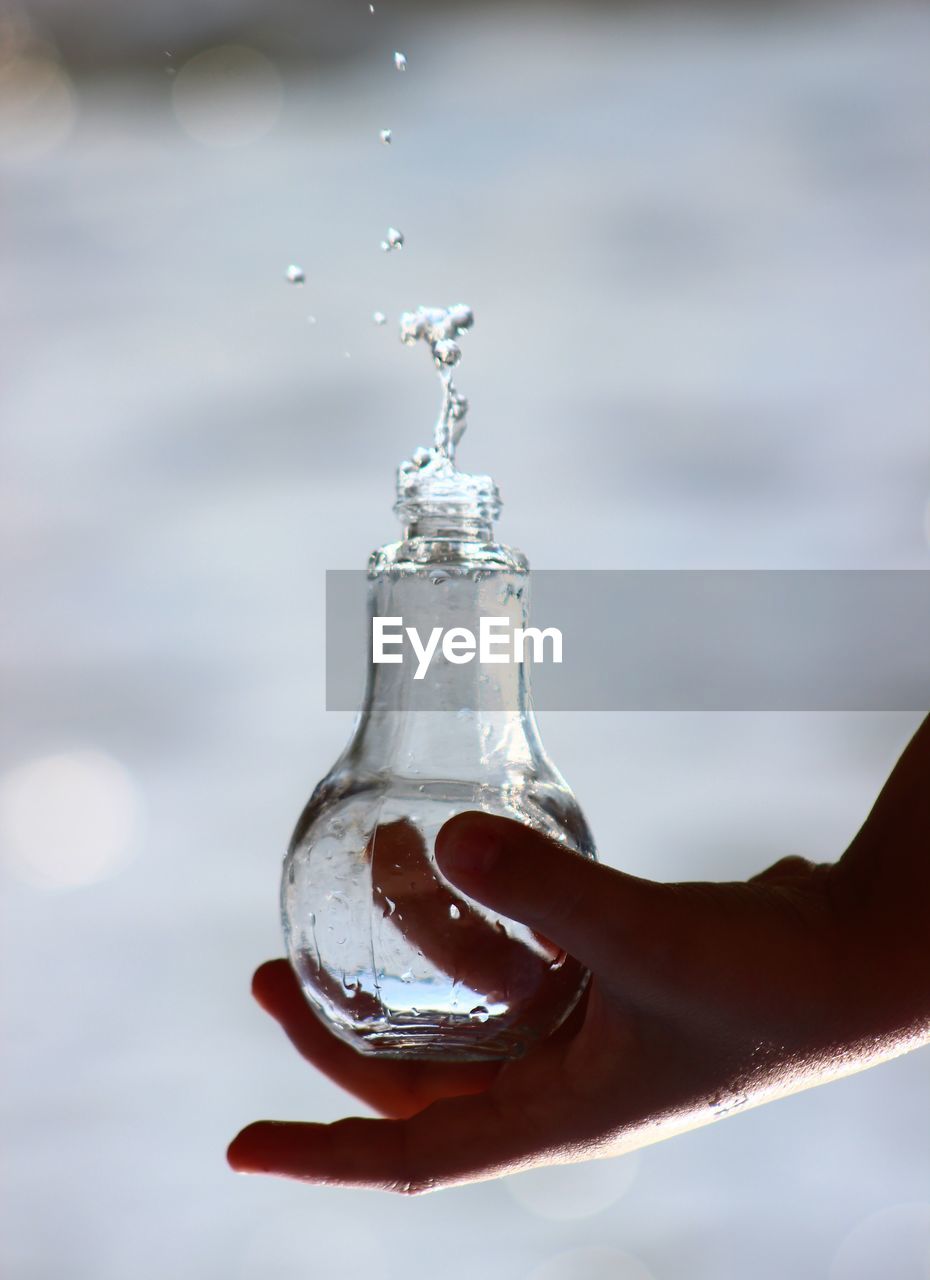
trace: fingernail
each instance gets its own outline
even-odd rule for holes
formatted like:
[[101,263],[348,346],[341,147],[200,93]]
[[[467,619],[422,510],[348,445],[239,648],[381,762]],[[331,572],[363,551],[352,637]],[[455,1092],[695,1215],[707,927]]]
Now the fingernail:
[[469,825],[452,822],[442,829],[437,837],[436,852],[440,865],[454,877],[454,873],[479,875],[489,872],[498,861],[501,851],[500,843],[496,835],[478,831]]

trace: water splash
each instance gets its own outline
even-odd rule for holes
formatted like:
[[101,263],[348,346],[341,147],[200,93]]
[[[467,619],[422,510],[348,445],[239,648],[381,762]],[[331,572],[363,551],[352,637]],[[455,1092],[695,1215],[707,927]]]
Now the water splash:
[[[461,348],[457,340],[474,325],[473,311],[467,304],[455,304],[446,308],[420,307],[414,312],[407,312],[401,317],[400,328],[401,342],[411,347],[421,340],[429,346],[442,386],[442,403],[434,434],[435,452],[454,465],[455,448],[464,431],[468,402],[455,388],[452,372],[461,359]],[[425,465],[429,460],[429,450],[426,459],[421,465]]]
[[473,311],[464,303],[443,308],[421,307],[400,317],[400,338],[405,345],[412,346],[422,341],[429,347],[442,387],[442,401],[431,448],[417,448],[410,459],[400,464],[397,473],[397,498],[394,509],[407,527],[415,523],[423,516],[447,516],[454,521],[492,522],[500,512],[501,504],[497,488],[490,476],[464,473],[457,468],[455,459],[456,447],[464,431],[468,402],[454,384],[453,373],[461,358],[460,338],[474,323]]

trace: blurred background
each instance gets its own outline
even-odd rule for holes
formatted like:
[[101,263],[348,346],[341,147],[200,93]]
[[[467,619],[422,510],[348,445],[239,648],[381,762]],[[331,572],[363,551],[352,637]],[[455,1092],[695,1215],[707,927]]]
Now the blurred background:
[[[370,548],[394,537],[393,465],[429,439],[438,393],[426,353],[397,343],[396,314],[409,306],[467,300],[477,313],[458,381],[473,405],[461,463],[494,474],[506,502],[499,532],[541,568],[927,568],[930,443],[927,426],[928,8],[925,4],[642,5],[414,4],[383,0],[227,0],[223,3],[8,0],[0,21],[0,170],[2,174],[2,736],[0,770],[4,1051],[1,1274],[10,1280],[257,1280],[280,1276],[356,1280],[745,1280],[918,1280],[930,1256],[930,1099],[927,1050],[620,1160],[547,1170],[414,1200],[234,1177],[223,1162],[227,1140],[255,1117],[334,1119],[359,1108],[305,1065],[248,997],[252,968],[281,949],[277,911],[279,863],[298,811],[347,738],[352,716],[322,712],[323,570],[363,567]],[[542,735],[585,808],[607,862],[655,879],[744,877],[791,851],[828,861],[842,853],[919,718],[906,715],[545,715]],[[406,236],[403,252],[381,253],[389,225]]]

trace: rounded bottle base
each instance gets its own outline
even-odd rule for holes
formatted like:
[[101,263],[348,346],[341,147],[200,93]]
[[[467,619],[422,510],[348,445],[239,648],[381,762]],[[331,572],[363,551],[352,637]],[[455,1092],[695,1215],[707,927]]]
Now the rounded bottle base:
[[477,1040],[447,1027],[392,1026],[381,1029],[355,1033],[346,1039],[357,1051],[366,1055],[424,1061],[451,1062],[507,1060],[523,1056],[529,1046],[526,1038],[505,1029],[499,1029],[496,1034],[486,1040]]

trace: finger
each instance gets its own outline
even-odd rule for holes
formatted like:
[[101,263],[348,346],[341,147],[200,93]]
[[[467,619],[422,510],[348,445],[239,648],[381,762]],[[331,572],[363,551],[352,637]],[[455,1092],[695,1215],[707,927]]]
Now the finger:
[[833,864],[818,864],[798,855],[789,855],[757,874],[749,878],[749,883],[773,884],[809,881],[826,873]]
[[621,966],[626,980],[634,981],[638,972],[649,972],[652,959],[681,920],[674,888],[629,876],[582,856],[518,822],[480,812],[466,812],[449,819],[436,838],[436,860],[442,873],[479,901],[541,933],[597,973],[612,974]]
[[503,1111],[489,1094],[477,1097],[437,1102],[409,1120],[372,1120],[352,1117],[329,1125],[265,1121],[250,1125],[235,1138],[227,1153],[229,1165],[238,1172],[272,1174],[321,1184],[388,1190],[410,1194],[494,1176],[537,1161],[544,1152],[540,1139],[525,1128],[515,1113]]
[[930,860],[926,856],[930,841],[930,715],[921,724],[892,771],[865,822],[836,867],[833,882],[846,912],[851,913],[856,929],[880,929],[888,941],[899,947],[904,939],[912,939],[921,953],[926,938],[926,904],[930,889]]
[[253,980],[253,993],[257,1001],[281,1026],[300,1053],[329,1078],[383,1115],[402,1118],[413,1115],[437,1099],[481,1092],[490,1086],[500,1068],[500,1063],[428,1063],[363,1055],[331,1033],[315,1014],[305,999],[295,974],[285,959],[269,961],[258,969]]
[[399,932],[407,944],[417,947],[452,983],[459,983],[495,1002],[527,1004],[543,988],[551,1001],[555,985],[576,986],[580,976],[577,965],[568,965],[569,972],[560,973],[566,956],[544,939],[538,939],[532,949],[524,942],[510,937],[473,902],[442,880],[430,858],[421,832],[405,819],[377,826],[369,845],[374,900],[380,910],[379,931]]
[[[893,878],[888,875],[888,858],[876,855],[876,849],[894,848],[919,850],[921,856],[913,861],[925,874],[928,863],[923,854],[930,844],[930,715],[922,723],[902,754],[885,783],[866,820],[839,865],[845,875],[853,874],[860,880],[864,895],[885,888]],[[919,887],[923,889],[928,884],[925,877]],[[925,901],[924,895],[917,893],[918,899]]]

